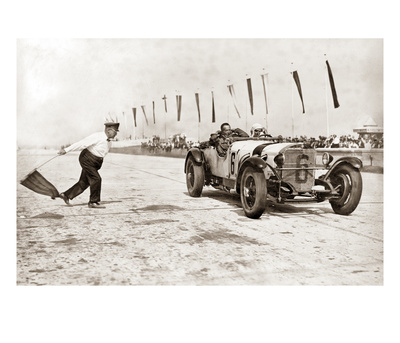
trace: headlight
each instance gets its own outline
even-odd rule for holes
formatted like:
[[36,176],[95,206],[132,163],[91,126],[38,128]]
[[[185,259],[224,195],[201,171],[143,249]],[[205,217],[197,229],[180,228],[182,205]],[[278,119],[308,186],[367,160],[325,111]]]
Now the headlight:
[[285,158],[283,154],[281,153],[279,153],[274,159],[274,161],[279,169],[280,168],[283,166],[283,165],[285,161]]
[[326,152],[324,152],[322,156],[322,163],[326,166],[327,166],[332,162],[333,158],[333,156]]

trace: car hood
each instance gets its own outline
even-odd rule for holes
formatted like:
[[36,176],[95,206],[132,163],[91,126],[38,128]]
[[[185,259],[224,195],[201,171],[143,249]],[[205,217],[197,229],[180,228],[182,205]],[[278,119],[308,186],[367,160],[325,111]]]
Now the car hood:
[[275,156],[280,153],[282,153],[287,149],[291,147],[302,146],[302,143],[276,143],[267,141],[257,140],[240,140],[242,141],[237,141],[232,144],[231,149],[232,153],[234,151],[242,155],[248,154],[253,155],[253,152],[257,151],[260,155],[267,154],[270,156]]

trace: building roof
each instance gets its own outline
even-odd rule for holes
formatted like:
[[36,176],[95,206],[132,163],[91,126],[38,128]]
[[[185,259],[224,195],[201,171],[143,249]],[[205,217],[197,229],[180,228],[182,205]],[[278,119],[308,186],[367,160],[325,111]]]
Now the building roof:
[[364,133],[383,133],[383,127],[378,127],[378,126],[374,120],[370,117],[363,126],[364,127],[361,127],[353,129],[353,132]]
[[370,117],[367,121],[363,126],[365,127],[369,126],[367,127],[374,126],[378,126],[374,120]]

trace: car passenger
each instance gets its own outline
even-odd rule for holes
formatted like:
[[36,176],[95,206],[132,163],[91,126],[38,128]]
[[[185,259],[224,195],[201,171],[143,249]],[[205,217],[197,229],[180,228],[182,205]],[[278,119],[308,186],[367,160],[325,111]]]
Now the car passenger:
[[252,127],[250,133],[252,138],[253,137],[260,137],[260,135],[267,135],[266,129],[260,124],[258,123],[254,123]]

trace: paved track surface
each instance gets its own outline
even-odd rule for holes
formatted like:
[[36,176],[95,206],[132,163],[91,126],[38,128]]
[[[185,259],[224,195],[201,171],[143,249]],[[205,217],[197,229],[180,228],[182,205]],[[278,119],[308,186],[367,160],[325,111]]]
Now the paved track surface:
[[[89,189],[72,201],[73,206],[68,206],[60,199],[55,199],[34,193],[18,183],[31,170],[55,155],[55,151],[38,151],[20,150],[17,157],[17,285],[383,285],[383,174],[363,173],[364,190],[359,206],[351,216],[341,216],[334,214],[328,202],[317,203],[304,200],[277,204],[269,203],[265,213],[257,220],[247,218],[242,211],[239,196],[206,187],[200,199],[188,196],[183,169],[184,159],[109,153],[100,172],[103,178],[102,199],[105,209],[88,209]],[[56,158],[38,170],[62,192],[79,179],[78,153],[72,153]]]

